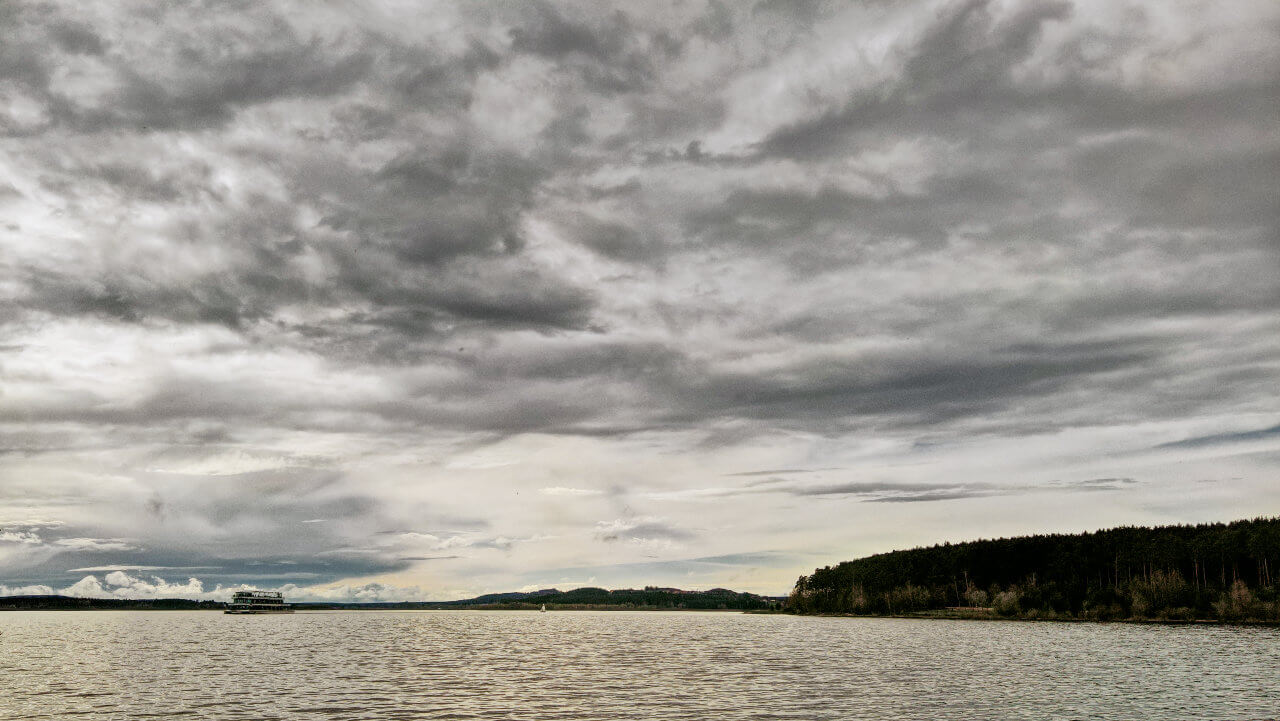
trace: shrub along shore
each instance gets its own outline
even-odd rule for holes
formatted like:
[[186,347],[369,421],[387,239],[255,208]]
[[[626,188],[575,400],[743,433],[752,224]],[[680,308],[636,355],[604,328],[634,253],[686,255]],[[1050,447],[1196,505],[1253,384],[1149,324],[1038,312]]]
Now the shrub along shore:
[[1228,523],[1150,527],[1121,527],[1089,533],[1041,535],[937,545],[870,556],[825,567],[799,579],[786,605],[794,613],[951,618],[1005,618],[1026,620],[1280,622],[1280,518],[1259,518]]

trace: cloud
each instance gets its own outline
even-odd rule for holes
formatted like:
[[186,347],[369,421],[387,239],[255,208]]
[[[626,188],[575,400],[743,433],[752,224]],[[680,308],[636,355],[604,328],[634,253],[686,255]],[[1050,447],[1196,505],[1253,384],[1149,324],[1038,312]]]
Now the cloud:
[[[263,2],[158,9],[60,2],[0,6],[0,245],[0,436],[0,561],[8,583],[66,589],[92,574],[201,567],[202,588],[279,584],[400,587],[503,590],[512,575],[680,558],[730,556],[745,547],[887,550],[865,541],[917,543],[901,529],[952,529],[961,537],[1006,518],[1009,532],[1073,520],[1211,520],[1270,508],[1277,377],[1277,144],[1273,116],[1280,62],[1273,5],[958,1],[954,3],[676,3],[650,13],[625,4],[561,2],[384,9]],[[1187,473],[1241,482],[1182,487]],[[789,583],[776,567],[746,583]]]
[[123,598],[127,599],[148,598],[205,598],[209,596],[198,579],[190,578],[184,584],[170,583],[158,577],[151,577],[149,580],[131,576],[121,571],[111,571],[100,580],[95,574],[86,576],[70,586],[54,591],[59,595],[89,598]]
[[77,537],[75,538],[61,538],[53,541],[53,545],[81,551],[126,551],[134,549],[125,539],[101,539]]
[[697,536],[691,531],[677,527],[659,517],[640,517],[607,521],[600,521],[595,524],[595,539],[606,543],[623,541],[635,544],[657,544],[661,545],[692,540]]
[[900,503],[950,500],[1008,494],[1011,490],[980,483],[962,484],[929,483],[923,484],[901,484],[870,482],[855,482],[794,487],[788,488],[787,492],[802,496],[854,496],[869,502]]
[[1095,490],[1102,491],[1120,490],[1138,483],[1134,478],[1126,477],[1106,477],[1067,481],[1051,481],[1045,484],[1045,488],[1052,489],[1061,488],[1082,491],[1091,491]]
[[787,469],[763,470],[740,472],[725,474],[726,476],[737,477],[770,476],[779,476],[804,473],[812,473],[824,471],[840,470],[833,468],[827,468],[823,469]]
[[67,573],[89,572],[87,573],[106,572],[142,571],[165,570],[208,570],[218,568],[213,566],[195,566],[181,567],[159,566],[123,565],[109,565],[107,566],[89,567],[68,569]]
[[603,491],[592,489],[583,489],[558,486],[546,487],[539,489],[539,493],[550,496],[593,496],[602,495]]
[[567,18],[552,4],[545,2],[528,4],[528,9],[509,32],[512,49],[519,53],[529,53],[553,60],[565,71],[577,75],[588,88],[605,94],[640,91],[652,81],[654,72],[651,57],[655,44],[659,53],[668,53],[678,50],[665,34],[647,38],[641,36],[621,12],[593,23]]
[[1239,432],[1215,434],[1190,438],[1159,444],[1156,448],[1190,448],[1207,447],[1225,444],[1242,443],[1253,441],[1267,440],[1280,434],[1280,425],[1272,427]]
[[1054,480],[1038,483],[932,482],[877,481],[809,482],[774,476],[748,482],[738,487],[705,487],[647,494],[650,499],[666,501],[699,501],[770,494],[785,494],[799,497],[832,498],[852,497],[864,502],[903,503],[938,501],[1018,495],[1048,491],[1114,491],[1123,490],[1138,483],[1135,479],[1126,477],[1096,478],[1066,481]]
[[45,585],[32,585],[12,587],[6,585],[0,584],[0,596],[48,595],[54,595],[55,591],[52,587]]
[[359,585],[347,584],[318,587],[306,587],[286,586],[279,589],[291,600],[314,602],[359,603],[413,601],[426,600],[424,591],[416,586],[405,587],[379,583],[368,583]]
[[704,563],[734,565],[781,565],[793,560],[791,554],[774,551],[760,551],[754,552],[739,553],[690,559],[689,563]]
[[15,543],[31,545],[35,545],[43,543],[42,538],[33,531],[22,530],[7,531],[0,531],[0,541],[8,543]]

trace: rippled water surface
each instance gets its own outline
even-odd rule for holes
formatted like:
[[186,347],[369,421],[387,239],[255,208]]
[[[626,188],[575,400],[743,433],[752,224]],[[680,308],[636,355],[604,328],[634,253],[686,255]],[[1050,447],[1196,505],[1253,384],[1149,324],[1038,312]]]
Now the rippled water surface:
[[319,612],[272,616],[230,616],[214,612],[0,612],[0,719],[70,718],[351,719],[1100,719],[1259,719],[1280,717],[1280,629],[831,618],[680,612]]

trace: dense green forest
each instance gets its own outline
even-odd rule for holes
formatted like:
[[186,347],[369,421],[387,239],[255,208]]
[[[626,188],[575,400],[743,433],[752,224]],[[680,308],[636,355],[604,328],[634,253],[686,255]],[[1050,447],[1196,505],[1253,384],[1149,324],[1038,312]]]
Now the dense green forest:
[[800,577],[788,601],[788,609],[800,613],[907,614],[957,607],[973,613],[1021,618],[1264,621],[1280,621],[1280,518],[1260,518],[1229,523],[1153,527],[1123,527],[1073,535],[1042,535],[948,544],[880,554],[818,569],[811,575]]

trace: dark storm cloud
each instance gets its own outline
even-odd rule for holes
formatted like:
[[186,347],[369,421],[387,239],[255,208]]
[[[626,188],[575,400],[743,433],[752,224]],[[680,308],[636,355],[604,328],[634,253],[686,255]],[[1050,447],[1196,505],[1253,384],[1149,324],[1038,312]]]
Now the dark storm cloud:
[[[102,271],[93,276],[51,269],[31,269],[26,280],[31,293],[23,305],[64,314],[84,313],[133,322],[164,318],[185,323],[214,322],[235,328],[272,317],[281,305],[300,302],[368,307],[361,315],[348,318],[391,327],[393,331],[427,331],[456,320],[520,327],[582,327],[590,317],[594,294],[535,266],[502,261],[519,255],[523,243],[519,221],[538,173],[527,162],[465,151],[430,161],[420,156],[393,160],[359,185],[360,174],[352,174],[323,201],[332,208],[321,224],[334,232],[318,238],[292,221],[293,208],[264,197],[235,213],[224,213],[202,228],[194,217],[176,227],[182,241],[199,245],[220,243],[231,265],[173,284],[124,269]],[[179,181],[128,165],[98,164],[87,171],[127,205],[174,200],[209,177],[207,169]],[[319,286],[305,277],[298,264],[305,258],[330,269],[332,281]]]
[[768,375],[729,375],[710,378],[693,398],[707,403],[701,412],[718,412],[750,418],[781,419],[885,417],[898,418],[913,425],[928,425],[980,414],[996,414],[1009,405],[1029,398],[1056,393],[1075,378],[1094,376],[1134,367],[1152,359],[1147,353],[1114,353],[1078,356],[1016,357],[1002,356],[968,359],[918,356],[849,358],[823,357]]
[[157,574],[167,578],[197,576],[212,589],[213,585],[259,584],[273,587],[288,582],[308,585],[328,583],[345,578],[403,571],[419,559],[408,558],[350,557],[327,555],[322,557],[297,555],[232,557],[188,551],[167,552],[162,549],[146,549],[137,551],[71,552],[26,567],[21,576],[5,574],[6,585],[44,584],[57,587],[72,584],[88,573],[116,570],[131,572],[142,571],[143,576]]
[[1044,492],[1083,492],[1120,491],[1139,483],[1131,477],[1116,477],[1070,480],[1054,480],[1033,483],[943,482],[917,482],[872,480],[860,481],[817,482],[776,476],[751,480],[738,487],[721,487],[652,494],[656,498],[667,500],[747,497],[764,495],[781,494],[802,498],[831,499],[851,498],[868,503],[909,503],[1020,495]]
[[[338,91],[361,78],[367,70],[370,59],[361,53],[334,58],[316,41],[301,42],[286,35],[285,42],[277,47],[224,58],[218,44],[178,47],[173,55],[197,71],[175,82],[158,80],[131,69],[121,69],[120,76],[123,87],[106,98],[105,109],[83,109],[58,98],[55,105],[69,116],[68,120],[80,129],[91,132],[124,126],[145,130],[192,128],[226,123],[238,108],[248,104],[273,100],[292,95],[324,95]],[[269,23],[262,38],[266,40],[281,29],[279,23]]]
[[792,495],[825,497],[852,496],[871,502],[917,502],[960,499],[1008,494],[1009,490],[985,484],[895,483],[867,482],[805,485],[795,484],[783,489]]
[[322,222],[337,231],[348,231],[375,247],[387,247],[397,261],[413,264],[436,264],[461,255],[485,255],[518,252],[523,243],[517,221],[540,177],[541,169],[525,158],[455,146],[442,149],[420,149],[392,160],[368,178],[369,183],[343,189],[350,194],[343,205],[335,204]]
[[[518,255],[525,242],[521,222],[535,188],[547,171],[536,158],[475,143],[464,129],[422,142],[375,168],[353,166],[323,135],[308,142],[321,152],[299,155],[284,147],[241,145],[231,156],[280,168],[289,198],[264,192],[233,200],[206,163],[182,163],[182,156],[146,165],[125,158],[79,160],[47,152],[44,186],[85,203],[105,193],[124,207],[168,205],[170,242],[222,246],[223,263],[204,274],[169,283],[138,267],[26,268],[28,293],[20,305],[61,315],[82,313],[131,322],[219,323],[235,329],[272,318],[281,306],[299,302],[369,308],[354,318],[389,328],[380,340],[436,331],[459,321],[509,327],[577,328],[588,323],[593,294],[530,264],[492,268],[456,259]],[[147,129],[152,132],[183,126],[228,123],[242,111],[291,97],[315,100],[347,90],[359,80],[379,89],[366,104],[337,103],[334,118],[370,128],[370,117],[392,119],[405,102],[436,102],[426,86],[461,95],[461,101],[431,110],[444,119],[465,112],[467,87],[500,57],[474,42],[456,59],[357,30],[308,38],[268,6],[252,5],[206,32],[179,31],[163,41],[160,58],[131,64],[122,49],[106,69],[117,82],[94,110],[42,89],[50,117],[74,122],[76,131]],[[34,88],[49,81],[50,59],[22,43],[9,65]],[[314,229],[298,225],[296,202],[311,203],[322,216]],[[320,285],[299,273],[303,261],[326,268],[331,280]],[[34,14],[20,12],[30,31],[62,32]],[[159,13],[158,22],[183,25],[182,13]],[[163,263],[167,250],[153,254],[152,263]],[[377,120],[384,136],[395,127]]]
[[[337,468],[356,459],[395,459],[444,474],[452,452],[529,435],[571,444],[671,443],[714,456],[765,439],[867,440],[916,449],[1085,429],[1166,428],[1130,445],[1168,452],[1274,438],[1280,211],[1276,98],[1280,96],[1280,19],[1269,5],[1151,7],[969,0],[935,7],[892,3],[471,4],[430,9],[244,3],[153,8],[17,2],[0,5],[0,245],[2,471],[22,481],[0,486],[0,501],[71,508],[73,492],[25,478],[80,478],[57,462],[121,471],[104,485],[148,526],[134,536],[104,521],[12,543],[41,569],[218,565],[228,574],[371,575],[462,554],[444,543],[501,553],[530,536],[493,529],[459,540],[376,533],[379,529],[440,527],[448,518],[406,518],[397,502]],[[1023,476],[909,483],[898,477],[795,475],[846,459],[755,455],[741,482],[703,495],[905,503],[1025,493],[1119,491],[1141,486],[1116,467],[1113,478],[1030,482]],[[661,545],[705,539],[685,518],[627,517],[584,532],[594,538]],[[1250,427],[1216,421],[1242,413],[1260,430],[1201,435],[1202,429]],[[261,535],[269,555],[226,539],[239,529]],[[317,468],[238,474],[243,465]],[[161,473],[208,466],[231,474]]]
[[1280,425],[1272,427],[1240,432],[1216,434],[1196,437],[1160,444],[1155,448],[1187,448],[1210,447],[1219,445],[1263,440],[1267,440],[1280,436]]
[[861,482],[829,484],[799,485],[778,488],[794,495],[831,497],[838,496],[853,496],[867,502],[896,503],[926,502],[1013,495],[1046,491],[1088,492],[1093,491],[1118,491],[1137,482],[1131,478],[1099,478],[1074,481],[1050,481],[1042,484],[1002,485],[983,483],[895,483]]
[[591,24],[567,18],[550,2],[533,2],[524,7],[517,25],[509,30],[512,50],[521,53],[529,53],[555,60],[566,71],[579,75],[588,87],[607,94],[642,90],[652,79],[653,71],[649,54],[671,54],[678,52],[679,46],[670,36],[660,33],[648,38],[638,36],[627,15],[620,11]]
[[995,22],[990,13],[988,0],[969,0],[944,9],[923,39],[908,49],[903,71],[890,88],[877,88],[850,98],[847,103],[819,117],[777,130],[761,143],[761,153],[811,157],[841,146],[851,131],[877,124],[905,119],[909,125],[919,121],[919,114],[944,114],[962,107],[978,107],[984,115],[1009,96],[1008,71],[1030,54],[1045,23],[1070,16],[1070,2],[1027,2],[1003,22]]
[[573,220],[569,225],[579,242],[604,256],[615,260],[635,262],[651,262],[664,256],[664,246],[661,239],[645,233],[643,229],[637,229],[621,223],[598,220],[587,216],[582,216]]
[[[239,4],[230,22],[205,23],[210,18],[188,8],[159,9],[142,21],[171,31],[146,49],[149,56],[146,63],[134,63],[106,50],[125,50],[107,42],[85,24],[61,17],[59,10],[18,3],[9,10],[9,57],[0,63],[0,74],[20,79],[49,105],[53,121],[86,132],[125,128],[146,131],[219,125],[228,121],[239,107],[284,97],[331,94],[364,77],[372,60],[365,51],[316,38],[302,37],[276,13],[252,3]],[[99,56],[115,87],[90,106],[52,86],[58,64],[39,44],[46,37],[67,54]],[[133,45],[139,39],[119,38],[120,44]]]

